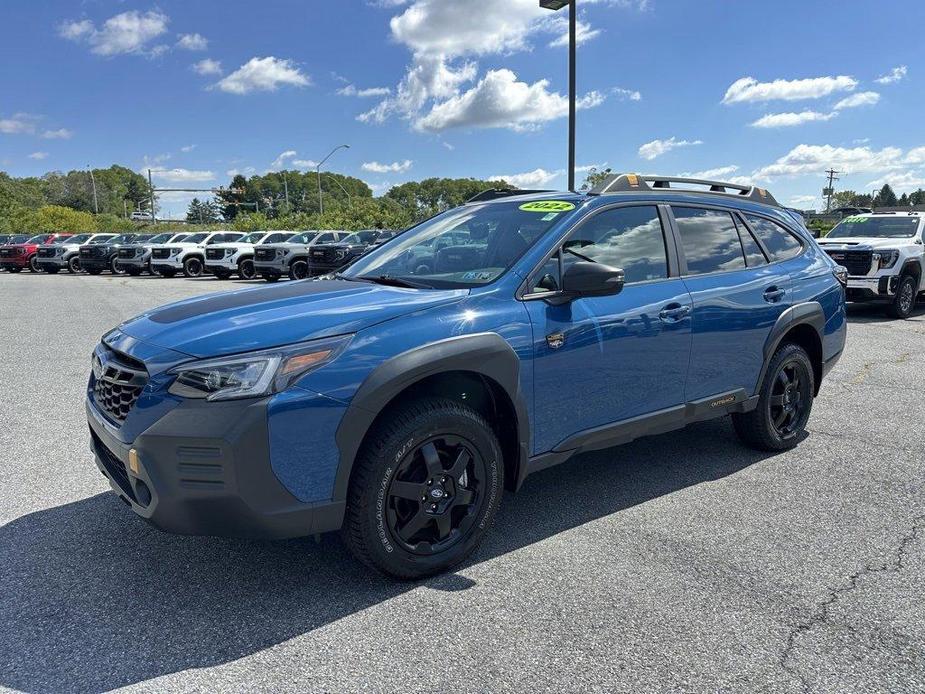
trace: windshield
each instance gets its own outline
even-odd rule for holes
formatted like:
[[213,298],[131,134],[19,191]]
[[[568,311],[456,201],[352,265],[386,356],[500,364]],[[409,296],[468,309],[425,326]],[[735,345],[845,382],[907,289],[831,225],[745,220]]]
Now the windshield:
[[115,244],[122,244],[129,243],[133,242],[135,238],[135,234],[121,234],[112,239],[108,242]]
[[189,243],[200,243],[205,240],[209,233],[197,233],[187,236],[184,240],[184,242]]
[[288,232],[281,233],[276,233],[270,234],[260,243],[267,244],[285,242],[289,240],[293,235],[292,233]]
[[155,244],[165,243],[171,239],[172,233],[163,233],[154,236],[147,240],[148,243]]
[[419,285],[443,288],[470,288],[490,283],[506,272],[531,246],[569,211],[575,208],[574,204],[562,201],[511,202],[467,205],[449,211],[402,233],[399,237],[374,250],[344,271],[343,276],[354,278],[366,277],[404,279]]
[[170,238],[165,241],[160,242],[163,243],[170,242],[175,243],[187,240],[188,234],[178,234]]
[[13,235],[9,240],[8,244],[21,244],[26,242],[28,237],[25,235]]
[[36,235],[28,239],[25,243],[30,244],[43,244],[48,237],[45,233],[40,235]]
[[246,235],[242,238],[238,240],[242,243],[257,244],[265,234],[267,232],[255,232]]
[[287,241],[290,243],[304,244],[308,244],[317,236],[319,232],[315,231],[305,232],[292,237]]
[[92,234],[78,234],[67,239],[62,243],[69,244],[84,244],[91,238]]
[[828,234],[826,238],[850,238],[854,237],[869,238],[909,238],[915,235],[919,222],[918,217],[902,216],[855,216],[844,219]]
[[96,236],[88,243],[92,245],[97,244],[103,244],[108,243],[112,240],[113,236],[111,235],[104,235],[100,236]]

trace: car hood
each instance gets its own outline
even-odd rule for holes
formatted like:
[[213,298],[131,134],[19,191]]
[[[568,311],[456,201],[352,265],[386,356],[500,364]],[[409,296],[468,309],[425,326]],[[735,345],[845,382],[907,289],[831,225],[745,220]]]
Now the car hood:
[[828,238],[817,239],[820,246],[825,249],[832,249],[849,250],[854,249],[861,250],[872,249],[895,248],[909,245],[913,243],[913,238],[881,238],[852,237],[848,238],[826,239]]
[[173,243],[161,244],[156,244],[152,247],[173,249],[176,248],[189,248],[200,247],[205,248],[205,244],[196,243],[178,242]]
[[352,333],[408,313],[459,300],[468,294],[468,290],[429,290],[389,287],[365,282],[341,280],[305,280],[262,288],[219,293],[185,300],[156,309],[123,323],[119,328],[125,334],[147,343],[200,358],[211,357],[276,347],[328,336]]
[[256,244],[237,242],[224,242],[222,243],[212,244],[207,247],[210,248],[218,248],[222,249],[233,248],[253,248]]

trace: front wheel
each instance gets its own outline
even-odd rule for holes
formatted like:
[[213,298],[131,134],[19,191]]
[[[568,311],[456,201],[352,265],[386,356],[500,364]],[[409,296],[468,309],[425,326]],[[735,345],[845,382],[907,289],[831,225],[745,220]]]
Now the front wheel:
[[732,414],[734,428],[740,439],[750,447],[766,451],[778,451],[790,449],[797,445],[804,430],[811,412],[815,390],[812,364],[806,351],[797,344],[787,343],[778,348],[772,358],[759,392],[759,400],[756,409],[747,413]]
[[410,404],[381,420],[370,433],[358,455],[348,493],[347,510],[342,533],[348,546],[358,559],[377,570],[398,578],[413,579],[441,572],[461,562],[477,548],[490,526],[500,504],[504,481],[504,465],[497,437],[487,421],[477,412],[457,402],[440,398],[427,398]]
[[256,278],[257,274],[254,262],[251,258],[242,259],[238,264],[238,273],[240,278],[246,280],[251,280]]
[[203,272],[203,266],[202,262],[199,258],[194,256],[186,259],[183,264],[183,272],[186,277],[191,278],[195,278],[201,276]]
[[122,275],[126,274],[126,270],[120,266],[117,257],[113,257],[110,262],[110,270],[113,275]]
[[75,255],[68,260],[68,270],[71,274],[75,274],[80,272],[80,257]]
[[290,265],[289,275],[290,279],[297,280],[306,279],[309,275],[309,270],[308,263],[304,260],[297,260]]
[[904,275],[901,279],[893,301],[887,308],[887,313],[892,317],[898,319],[906,319],[912,312],[916,303],[917,287],[918,282],[915,277],[911,275]]
[[29,259],[28,264],[30,272],[35,273],[41,272],[37,262],[37,256],[34,255]]

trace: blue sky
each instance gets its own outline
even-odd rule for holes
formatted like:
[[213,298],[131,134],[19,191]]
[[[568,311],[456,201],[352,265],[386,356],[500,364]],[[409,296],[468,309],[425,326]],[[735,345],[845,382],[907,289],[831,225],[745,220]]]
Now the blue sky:
[[[311,167],[338,143],[351,144],[330,160],[327,167],[364,179],[378,194],[403,181],[434,176],[505,176],[524,186],[565,187],[567,62],[565,12],[540,11],[535,0],[271,0],[258,4],[233,0],[159,3],[109,0],[5,0],[0,7],[0,168],[16,176],[117,163],[142,171],[151,166],[160,187],[204,187],[227,184],[231,174]],[[646,173],[696,173],[766,185],[783,203],[817,208],[826,167],[844,171],[838,187],[866,190],[887,181],[900,191],[925,187],[925,59],[920,41],[903,27],[925,27],[925,2],[816,2],[777,0],[773,3],[676,0],[580,0],[578,164]],[[188,196],[175,195],[162,201],[173,215],[184,210]]]

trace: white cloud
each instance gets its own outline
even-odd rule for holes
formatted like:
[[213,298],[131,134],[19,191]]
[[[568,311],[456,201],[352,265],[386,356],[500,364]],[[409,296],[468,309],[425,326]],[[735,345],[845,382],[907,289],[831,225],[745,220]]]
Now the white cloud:
[[744,102],[761,102],[775,100],[783,100],[788,101],[820,98],[841,91],[853,91],[857,86],[857,80],[849,76],[825,76],[814,78],[791,80],[778,79],[771,82],[762,83],[751,77],[744,77],[734,82],[727,90],[722,100],[723,104],[730,104]]
[[234,94],[243,95],[256,91],[276,91],[280,85],[288,85],[300,87],[308,86],[311,82],[308,76],[303,73],[291,60],[269,56],[261,58],[255,57],[218,82],[216,86],[223,91]]
[[921,171],[902,171],[888,174],[877,179],[869,182],[865,186],[866,189],[880,188],[885,184],[889,184],[897,193],[910,192],[921,188],[925,188],[925,172]]
[[614,88],[610,91],[622,100],[641,101],[642,97],[639,91],[622,88]]
[[246,177],[256,174],[256,170],[253,166],[249,166],[242,169],[234,168],[226,171],[226,176],[232,178],[238,175],[242,175]]
[[401,162],[394,162],[389,164],[385,164],[375,161],[362,163],[361,167],[363,170],[375,173],[403,173],[409,170],[414,162],[407,159]]
[[906,77],[908,71],[907,66],[903,65],[894,68],[888,73],[879,77],[874,81],[880,84],[891,84],[900,81]]
[[201,75],[220,75],[222,70],[220,61],[206,58],[192,65],[192,69],[197,73]]
[[0,119],[0,133],[7,134],[33,134],[36,129],[35,121],[39,118],[30,114],[22,113],[18,113],[8,118]]
[[[590,24],[579,20],[576,23],[576,45],[579,46],[595,38],[601,34],[601,30],[597,29],[592,29]],[[563,33],[548,44],[551,47],[568,47],[570,43],[568,29],[568,20],[563,17],[556,16],[556,21],[554,26]]]
[[180,149],[181,152],[187,153],[192,151],[196,148],[197,144],[193,144],[189,145],[183,146]]
[[772,164],[763,167],[754,172],[754,177],[764,179],[783,176],[792,176],[806,174],[822,175],[823,170],[833,167],[845,175],[849,174],[888,171],[902,166],[902,150],[895,147],[886,147],[880,150],[874,150],[866,146],[849,148],[826,145],[815,145],[799,144]]
[[391,89],[386,87],[376,87],[361,89],[357,89],[354,84],[349,84],[344,87],[337,90],[337,94],[344,96],[356,96],[362,98],[380,96],[387,96],[391,93]]
[[282,169],[285,165],[287,160],[291,159],[297,156],[297,151],[293,150],[286,150],[279,155],[270,165],[270,170],[277,170]]
[[710,169],[693,172],[685,172],[680,175],[683,177],[705,179],[718,179],[735,173],[739,170],[739,166],[735,165],[729,165]]
[[795,195],[790,198],[790,204],[796,207],[807,206],[813,204],[817,199],[817,197],[813,195]]
[[191,170],[183,168],[176,168],[168,169],[164,167],[151,167],[151,171],[152,177],[171,183],[182,183],[203,182],[210,181],[215,179],[215,175],[212,171],[206,170]]
[[872,91],[854,93],[840,101],[834,106],[835,111],[864,106],[874,105],[878,103],[880,99],[880,94]]
[[762,128],[770,128],[793,127],[809,122],[827,121],[837,116],[837,112],[832,112],[827,114],[809,110],[797,113],[792,112],[772,114],[768,114],[757,120],[751,123],[751,127]]
[[[109,18],[98,29],[91,20],[69,21],[63,22],[58,29],[59,35],[66,39],[79,42],[85,42],[91,47],[91,51],[99,55],[110,56],[122,54],[145,53],[150,42],[167,31],[169,16],[158,11],[150,11],[142,13],[135,11],[128,11]],[[162,52],[162,48],[156,47],[155,54]]]
[[[548,91],[548,80],[540,80],[531,85],[517,81],[516,75],[508,69],[489,70],[483,79],[474,87],[463,93],[436,104],[430,111],[415,122],[415,127],[422,130],[437,131],[461,127],[526,129],[548,121],[563,117],[568,114],[568,98],[558,93]],[[578,99],[577,105],[578,109],[591,108],[603,103],[604,97],[600,92],[593,91]]]
[[515,174],[499,174],[490,176],[488,180],[503,180],[518,188],[530,189],[548,185],[551,181],[565,173],[561,170],[553,171],[549,171],[542,168],[538,168],[532,171]]
[[178,39],[177,46],[182,49],[193,51],[202,51],[208,49],[208,39],[197,33],[190,34],[181,34]]
[[317,167],[318,163],[314,160],[308,159],[293,159],[291,163],[297,168],[304,169],[308,169]]
[[925,164],[925,147],[917,147],[908,151],[904,159],[904,163],[909,164]]
[[638,155],[642,158],[648,160],[652,160],[674,149],[682,147],[694,146],[703,144],[702,140],[687,141],[689,140],[677,140],[674,136],[666,140],[657,139],[642,145],[638,151]]
[[49,152],[37,151],[39,152],[34,152],[28,155],[29,158],[35,160],[44,160],[49,156]]
[[65,128],[58,128],[60,129],[46,130],[41,133],[41,137],[44,139],[70,139],[73,135],[73,131]]

